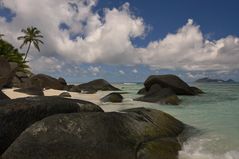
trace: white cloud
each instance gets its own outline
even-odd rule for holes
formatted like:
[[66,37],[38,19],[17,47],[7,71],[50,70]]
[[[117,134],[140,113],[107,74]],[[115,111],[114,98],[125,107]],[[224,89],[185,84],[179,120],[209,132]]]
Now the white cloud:
[[34,59],[30,62],[30,66],[33,72],[50,72],[48,73],[55,72],[61,72],[63,67],[64,67],[65,63],[61,61],[60,62],[57,58],[51,57],[46,57],[42,56],[39,58]]
[[90,66],[88,69],[88,70],[91,74],[95,76],[99,73],[100,73],[101,67],[100,66],[96,67]]
[[138,70],[137,69],[133,69],[132,72],[134,73],[138,73]]
[[119,70],[119,73],[122,75],[126,74],[125,73],[123,70]]
[[144,63],[157,68],[164,68],[173,69],[177,68],[187,70],[209,70],[234,69],[239,68],[239,64],[237,63],[235,59],[239,59],[239,38],[237,37],[229,36],[225,38],[220,39],[216,41],[209,41],[204,38],[199,26],[194,24],[193,20],[189,19],[187,24],[181,28],[174,34],[168,34],[163,40],[156,41],[149,43],[148,47],[139,49],[143,63]]
[[[21,43],[15,39],[20,35],[20,30],[30,25],[38,27],[43,32],[45,44],[40,54],[32,49],[30,59],[32,59],[31,66],[35,69],[44,69],[38,66],[41,61],[45,65],[53,65],[46,62],[46,59],[53,59],[54,65],[63,67],[68,65],[62,65],[62,59],[69,64],[91,63],[120,64],[145,64],[153,68],[168,69],[181,69],[190,71],[219,70],[231,70],[239,68],[239,37],[228,36],[214,41],[210,41],[205,38],[198,25],[194,24],[192,18],[174,34],[169,34],[164,38],[157,41],[150,42],[146,48],[136,48],[132,43],[132,39],[138,37],[143,37],[147,32],[147,27],[142,18],[134,15],[129,8],[129,3],[125,3],[121,8],[104,9],[104,15],[102,16],[92,10],[97,4],[97,0],[50,0],[43,0],[39,1],[27,0],[2,0],[4,5],[12,10],[16,15],[11,23],[7,23],[5,19],[0,17],[0,32],[6,34],[5,38],[18,47]],[[58,27],[64,22],[70,28],[63,30]],[[68,37],[76,35],[76,39],[73,40]]]

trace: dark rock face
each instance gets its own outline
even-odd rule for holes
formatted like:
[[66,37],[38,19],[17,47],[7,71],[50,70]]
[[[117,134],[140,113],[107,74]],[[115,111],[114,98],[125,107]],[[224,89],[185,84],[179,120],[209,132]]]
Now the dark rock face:
[[30,95],[44,96],[44,93],[42,88],[36,87],[31,87],[27,88],[22,88],[14,90],[14,91],[24,93]]
[[71,97],[71,94],[68,92],[63,92],[58,96],[63,97]]
[[100,113],[95,112],[91,113],[80,113],[55,115],[44,119],[34,124],[23,132],[5,152],[2,156],[2,159],[30,159],[34,158],[45,159],[79,159],[144,159],[148,159],[153,155],[155,159],[169,159],[169,155],[173,159],[177,157],[178,150],[180,146],[176,138],[184,130],[184,124],[171,116],[158,110],[139,108],[128,110],[126,110],[122,113],[118,112]]
[[206,92],[204,92],[198,88],[196,87],[190,87],[194,92],[196,94],[204,94]]
[[0,92],[0,100],[9,99],[11,99],[1,91]]
[[180,100],[170,88],[163,88],[157,84],[154,84],[147,93],[143,96],[136,99],[134,100],[139,101],[155,103],[166,104],[178,105],[180,102]]
[[111,93],[102,98],[101,99],[102,102],[108,102],[117,103],[121,103],[123,100],[123,96],[121,94],[117,93]]
[[163,88],[169,88],[177,95],[195,95],[193,90],[191,90],[190,86],[187,84],[182,80],[178,77],[174,75],[153,75],[149,77],[148,78],[144,83],[146,90],[149,90],[152,85],[154,84],[158,84]]
[[14,67],[11,65],[10,64],[6,59],[0,56],[0,89],[6,85],[8,85],[12,79],[14,75],[16,67]]
[[30,78],[26,73],[22,72],[16,72],[16,73],[12,81],[11,80],[12,84],[11,83],[12,87],[22,88],[22,87],[24,84],[25,83],[30,80],[28,79]]
[[60,77],[59,76],[58,80],[62,85],[66,86],[67,84],[67,83],[64,78]]
[[88,89],[93,89],[99,91],[97,90],[108,91],[116,91],[121,90],[113,86],[105,80],[103,79],[98,79],[87,83],[86,83],[79,85],[79,87],[81,90]]
[[50,89],[63,90],[65,87],[65,85],[64,85],[58,80],[50,76],[42,74],[37,74],[39,75],[33,75],[25,85],[23,88],[27,88],[36,87]]
[[26,98],[21,98],[10,100],[4,100],[0,101],[0,154],[2,154],[19,135],[23,131],[31,125],[37,121],[49,116],[56,114],[64,113],[85,112],[102,112],[103,110],[95,104],[89,102],[78,100],[69,99],[58,97],[30,97]]

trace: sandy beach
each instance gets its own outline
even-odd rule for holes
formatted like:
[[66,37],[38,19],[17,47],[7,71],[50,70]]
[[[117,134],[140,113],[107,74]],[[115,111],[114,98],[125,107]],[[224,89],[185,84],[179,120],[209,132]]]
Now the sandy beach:
[[[91,103],[99,104],[101,103],[100,99],[106,95],[112,92],[113,91],[98,91],[97,93],[93,94],[86,94],[74,92],[69,92],[71,96],[70,98],[74,99],[78,99],[93,102]],[[29,95],[24,93],[13,91],[17,89],[18,88],[12,88],[10,89],[4,89],[2,90],[6,95],[12,99],[27,97],[30,97],[34,95]],[[44,96],[57,96],[61,94],[63,92],[67,92],[63,90],[46,89],[45,91],[44,89]]]

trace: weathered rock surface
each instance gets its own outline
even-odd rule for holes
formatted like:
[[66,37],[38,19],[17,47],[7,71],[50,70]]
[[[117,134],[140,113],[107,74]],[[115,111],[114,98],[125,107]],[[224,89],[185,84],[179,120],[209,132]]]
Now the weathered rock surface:
[[102,102],[108,102],[117,103],[121,103],[123,100],[123,96],[119,93],[111,93],[100,99]]
[[194,91],[190,88],[190,86],[178,77],[174,75],[152,75],[148,77],[144,83],[146,90],[148,91],[153,84],[158,84],[163,88],[169,88],[177,95],[195,95]]
[[55,115],[44,119],[34,124],[23,132],[5,152],[2,157],[2,159],[30,159],[34,158],[41,159],[113,159],[150,159],[152,155],[156,159],[175,159],[180,148],[180,146],[176,138],[184,130],[184,124],[171,116],[158,110],[147,109],[143,108],[134,108],[136,109],[126,110],[123,112],[119,112],[99,113],[95,112],[91,113],[80,113]]
[[15,76],[14,77],[11,82],[11,86],[13,87],[22,88],[24,84],[28,81],[29,81],[29,77],[30,78],[27,73],[21,72],[16,72]]
[[[28,127],[37,121],[49,116],[56,114],[64,113],[85,112],[102,112],[103,110],[95,104],[88,102],[80,100],[70,99],[55,96],[53,97],[35,97],[21,98],[10,100],[4,100],[0,101],[0,153],[1,155],[20,134],[22,132]],[[32,158],[38,158],[36,156]]]

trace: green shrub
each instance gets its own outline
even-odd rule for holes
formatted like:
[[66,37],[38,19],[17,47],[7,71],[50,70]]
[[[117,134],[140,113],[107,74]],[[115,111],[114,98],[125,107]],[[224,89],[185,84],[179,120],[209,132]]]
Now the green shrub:
[[18,64],[18,71],[25,72],[25,73],[29,72],[28,69],[29,67],[23,59],[24,54],[19,52],[18,49],[14,48],[11,44],[4,40],[0,39],[0,56],[2,56],[6,58],[9,62],[14,62]]

